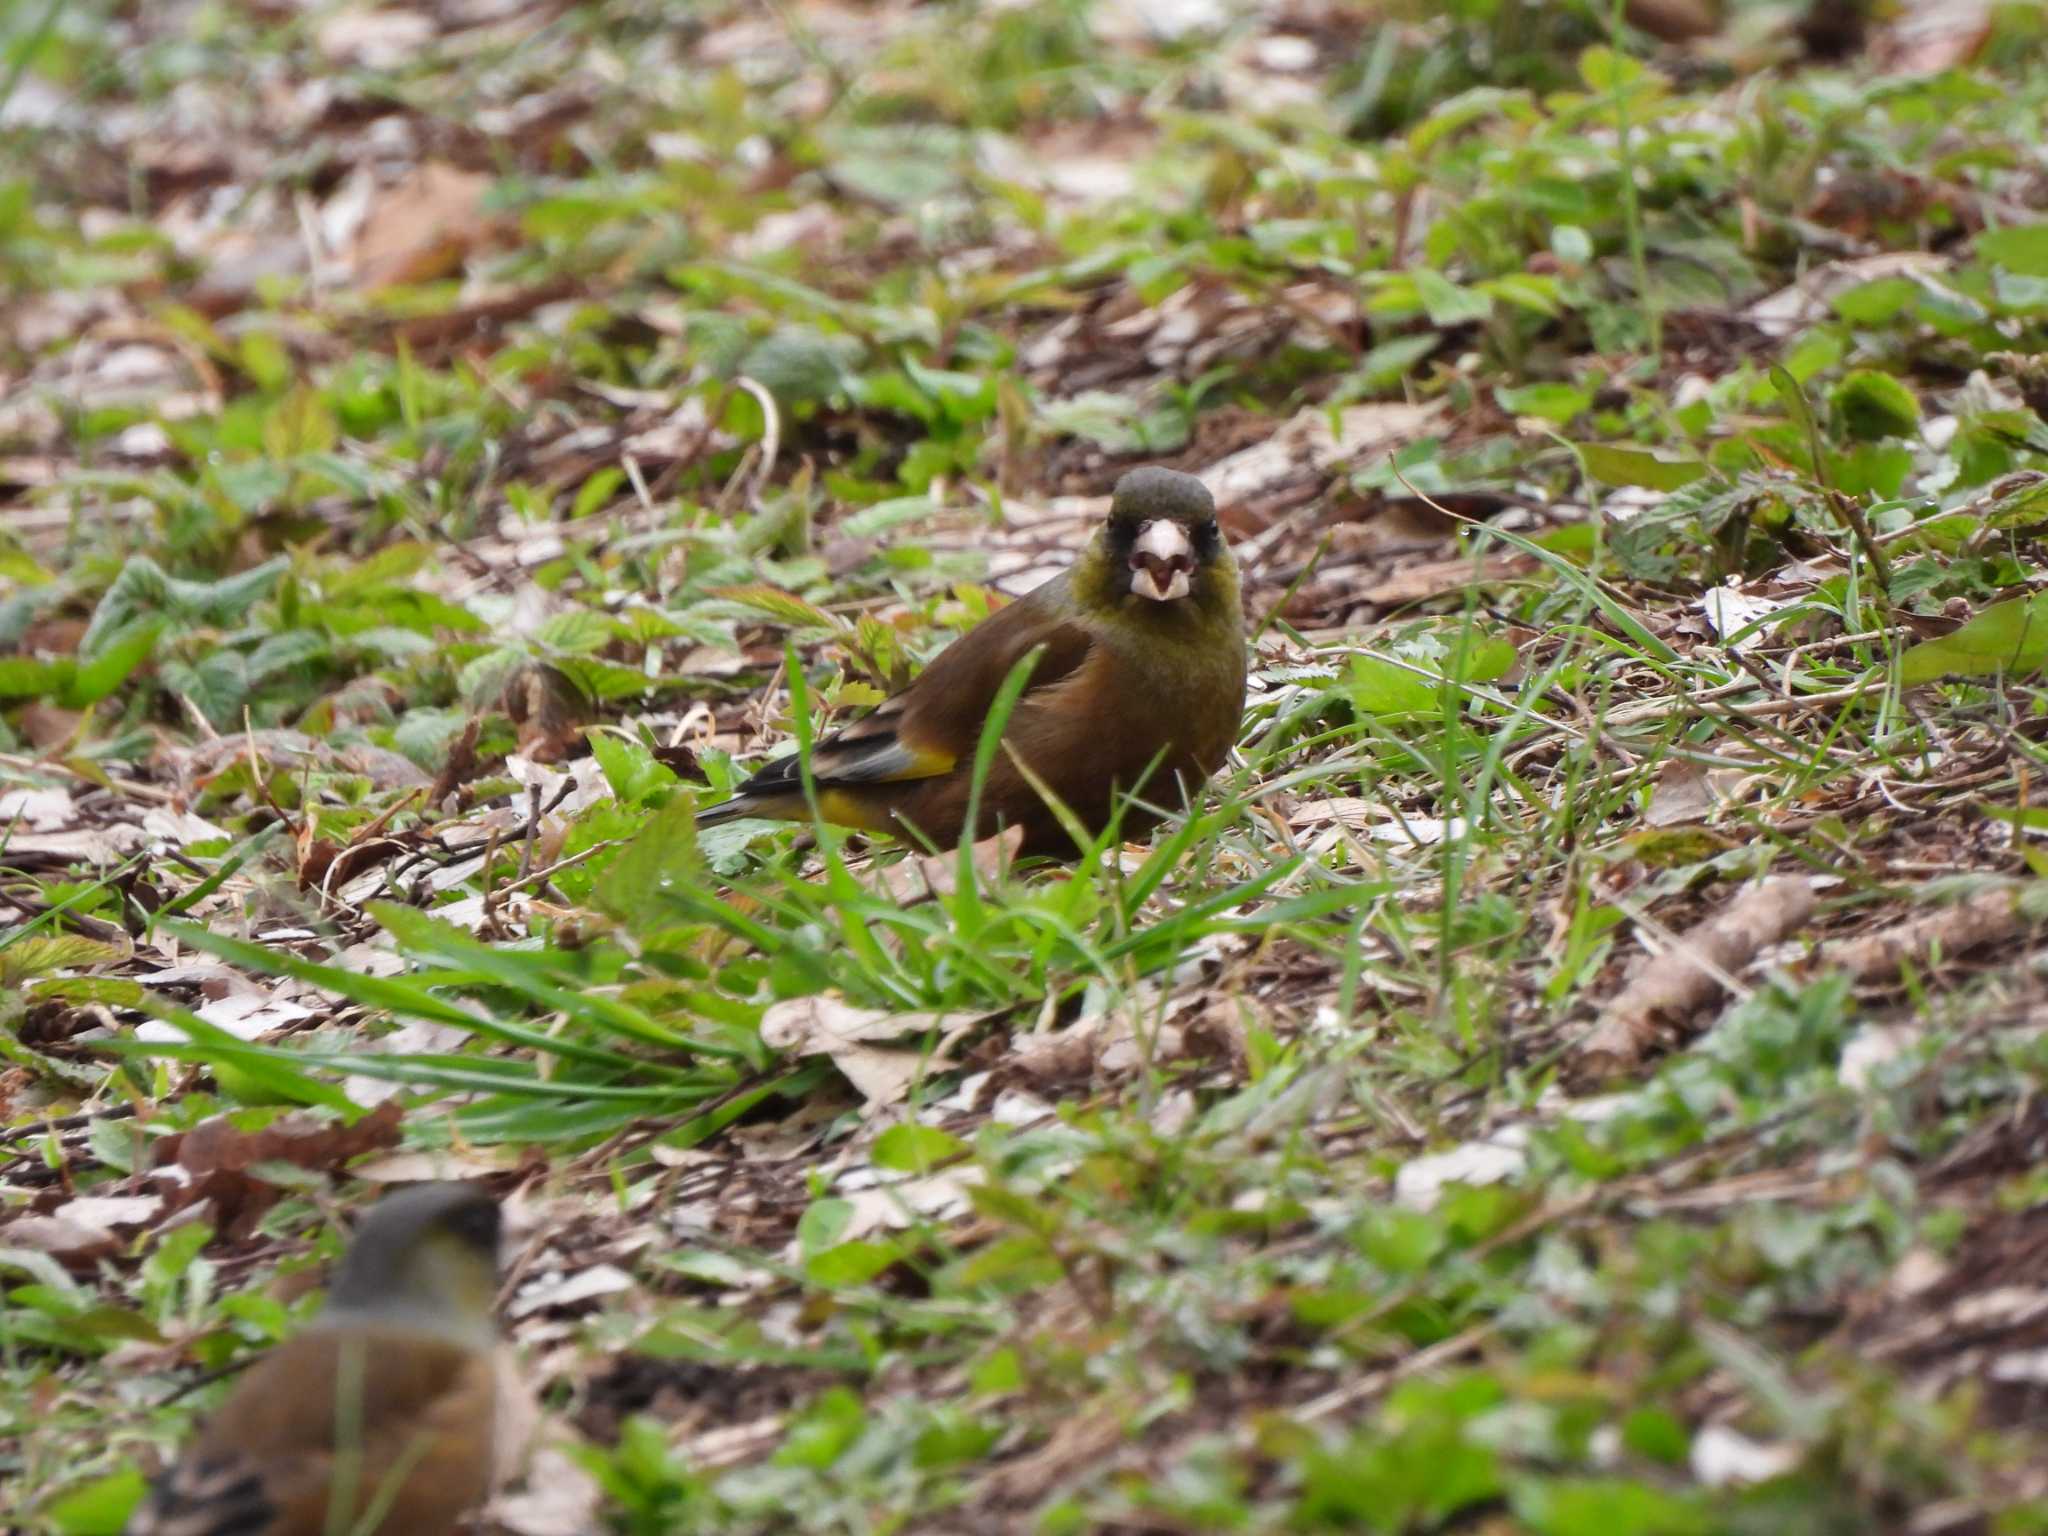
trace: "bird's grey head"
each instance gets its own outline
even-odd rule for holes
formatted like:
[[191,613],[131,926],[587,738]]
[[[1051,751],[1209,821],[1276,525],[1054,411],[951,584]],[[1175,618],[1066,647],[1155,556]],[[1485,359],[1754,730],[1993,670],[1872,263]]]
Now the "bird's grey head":
[[1130,470],[1116,483],[1106,531],[1110,555],[1123,572],[1129,591],[1156,601],[1170,602],[1190,595],[1197,572],[1219,556],[1223,548],[1213,497],[1203,482],[1194,476],[1156,465]]
[[438,1182],[402,1187],[376,1203],[363,1218],[329,1289],[328,1312],[388,1311],[393,1309],[459,1315],[479,1311],[487,1320],[496,1276],[502,1220],[498,1202],[478,1184]]

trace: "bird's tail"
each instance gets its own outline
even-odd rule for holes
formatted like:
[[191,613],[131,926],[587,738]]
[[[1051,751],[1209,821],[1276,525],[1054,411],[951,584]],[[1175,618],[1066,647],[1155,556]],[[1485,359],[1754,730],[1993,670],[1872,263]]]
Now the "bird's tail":
[[695,825],[700,829],[718,825],[759,813],[754,798],[742,792],[723,802],[696,812]]

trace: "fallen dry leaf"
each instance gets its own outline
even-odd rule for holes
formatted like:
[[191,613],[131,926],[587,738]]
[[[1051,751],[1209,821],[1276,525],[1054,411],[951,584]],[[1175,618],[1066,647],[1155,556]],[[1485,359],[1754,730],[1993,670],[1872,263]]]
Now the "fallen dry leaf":
[[[906,904],[953,895],[957,889],[959,865],[956,854],[914,854],[884,867],[880,873],[883,884],[899,903]],[[1014,827],[973,844],[969,851],[973,869],[984,886],[1003,880],[1022,843],[1024,828]]]
[[[798,1055],[826,1055],[863,1095],[871,1112],[901,1101],[915,1081],[950,1064],[946,1054],[949,1043],[981,1022],[978,1017],[929,1012],[894,1012],[855,1007],[834,996],[824,995],[787,1000],[771,1005],[762,1018],[761,1035],[765,1044]],[[933,1049],[886,1047],[875,1042],[899,1040],[945,1028],[950,1020],[953,1026]]]
[[1323,473],[1341,465],[1378,458],[1418,438],[1440,424],[1445,413],[1441,404],[1370,403],[1342,409],[1333,432],[1329,410],[1313,407],[1302,410],[1265,441],[1206,468],[1200,475],[1220,508],[1251,500],[1304,473]]
[[395,1146],[400,1136],[400,1109],[389,1101],[350,1125],[298,1113],[290,1114],[257,1131],[243,1131],[222,1115],[156,1143],[153,1152],[155,1168],[176,1168],[185,1178],[165,1188],[167,1203],[177,1210],[203,1201],[210,1204],[215,1227],[233,1237],[243,1237],[285,1191],[250,1171],[259,1163],[283,1162],[314,1172],[339,1173],[355,1158]]
[[122,1245],[119,1239],[105,1229],[56,1216],[31,1214],[17,1217],[0,1228],[0,1247],[47,1255],[70,1268],[89,1270],[100,1260],[117,1253]]
[[422,11],[386,10],[344,10],[328,16],[319,25],[314,36],[321,52],[333,63],[373,70],[391,70],[414,60],[433,39],[437,28],[432,18]]
[[376,198],[350,253],[357,282],[367,291],[428,281],[451,274],[493,234],[494,222],[483,210],[484,197],[492,182],[488,177],[436,162],[427,162]]

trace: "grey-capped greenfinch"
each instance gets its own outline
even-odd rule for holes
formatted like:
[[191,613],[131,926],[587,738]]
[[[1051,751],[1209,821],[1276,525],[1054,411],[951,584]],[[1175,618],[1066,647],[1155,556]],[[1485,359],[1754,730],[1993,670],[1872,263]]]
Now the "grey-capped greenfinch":
[[[1135,836],[1193,795],[1224,760],[1240,729],[1246,691],[1247,657],[1237,572],[1207,488],[1194,476],[1150,466],[1127,473],[1117,482],[1108,515],[1070,569],[994,613],[938,655],[909,686],[870,713],[816,744],[811,757],[819,817],[836,825],[910,835],[943,848],[1008,827],[1023,828],[1022,852],[1072,857],[1077,850],[1033,776],[1093,835],[1109,825],[1122,795],[1135,795],[1118,825]],[[745,817],[810,820],[796,756],[769,764],[739,787],[731,799],[699,813],[700,827]],[[976,826],[965,826],[975,750],[993,702],[1012,667],[1034,649],[1040,652],[986,778]]]
[[489,1490],[494,1457],[499,1348],[494,1313],[500,1229],[500,1207],[482,1188],[460,1183],[433,1183],[399,1189],[371,1207],[342,1260],[318,1319],[253,1365],[182,1456],[153,1486],[126,1526],[128,1536],[442,1536]]

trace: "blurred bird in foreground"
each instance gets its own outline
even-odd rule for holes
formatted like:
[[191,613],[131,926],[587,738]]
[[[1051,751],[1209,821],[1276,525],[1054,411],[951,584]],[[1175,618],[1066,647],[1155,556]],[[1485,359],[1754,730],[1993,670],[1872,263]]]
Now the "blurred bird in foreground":
[[457,1182],[400,1189],[372,1207],[347,1251],[317,1320],[250,1368],[195,1442],[152,1488],[125,1528],[132,1536],[442,1536],[487,1493],[493,1466],[497,1336],[493,1318],[500,1228],[500,1208],[484,1190]]
[[[1129,471],[1115,487],[1109,514],[1071,569],[996,612],[941,653],[908,688],[815,746],[811,758],[820,817],[860,830],[919,834],[941,848],[1009,826],[1024,828],[1021,853],[1074,856],[1077,849],[1025,771],[1026,767],[1093,834],[1108,826],[1121,791],[1170,808],[1195,792],[1223,761],[1242,723],[1247,663],[1237,574],[1206,487],[1193,476],[1157,467]],[[762,768],[727,801],[699,813],[700,827],[745,817],[809,820],[798,760],[793,754]],[[977,826],[965,828],[974,753],[993,702],[1012,666],[1033,649],[1041,650],[986,778]],[[1146,831],[1159,816],[1134,803],[1120,823],[1125,836]]]

